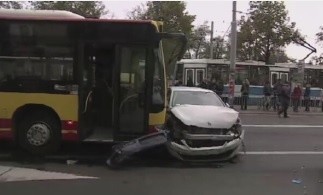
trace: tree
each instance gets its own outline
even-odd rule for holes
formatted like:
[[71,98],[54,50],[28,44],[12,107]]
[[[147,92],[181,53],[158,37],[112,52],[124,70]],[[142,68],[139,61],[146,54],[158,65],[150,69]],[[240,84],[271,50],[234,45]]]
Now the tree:
[[24,2],[18,1],[0,1],[0,8],[9,9],[22,9],[24,6]]
[[[314,65],[323,65],[323,53],[322,53],[318,56],[313,56],[311,59],[311,63]],[[321,44],[322,46],[323,38],[323,26],[320,26],[320,32],[316,33],[316,42]]]
[[160,20],[164,21],[164,32],[182,32],[188,35],[192,32],[193,25],[191,24],[194,22],[196,15],[190,15],[186,10],[186,3],[182,1],[148,1],[145,7],[142,3],[140,6],[135,7],[132,11],[127,14],[130,19],[153,20]]
[[[228,50],[228,43],[223,37],[219,36],[213,38],[213,59],[224,59],[228,58],[227,54]],[[199,56],[201,58],[211,58],[210,53],[211,55],[211,45],[210,41],[206,41],[205,45],[202,46],[202,49]]]
[[269,61],[271,64],[278,63],[286,63],[294,60],[290,58],[289,58],[286,53],[284,49],[278,48],[279,49],[275,49],[271,54]]
[[310,59],[309,63],[313,65],[323,65],[323,54],[318,55],[320,56],[314,56]]
[[316,39],[318,43],[321,42],[323,42],[323,26],[320,26],[320,28],[321,32],[316,33],[316,35],[317,39]]
[[188,50],[192,57],[191,50],[194,55],[196,60],[197,59],[200,58],[200,54],[201,50],[204,50],[203,52],[205,52],[205,50],[207,44],[206,36],[210,34],[210,28],[206,22],[203,23],[205,24],[197,26],[190,35],[189,38],[189,43]]
[[295,39],[301,37],[300,33],[295,29],[296,23],[294,22],[289,22],[290,20],[288,16],[284,2],[280,1],[256,1],[258,2],[251,1],[249,4],[250,7],[248,11],[250,16],[247,18],[243,17],[239,22],[240,29],[238,33],[238,42],[237,46],[238,50],[238,57],[242,60],[250,59],[251,60],[258,60],[266,62],[266,64],[272,63],[272,56],[276,52],[285,48],[285,46],[292,42]]
[[[129,19],[142,20],[155,20],[164,22],[163,31],[170,33],[174,32],[176,33],[180,32],[185,34],[189,38],[191,35],[193,27],[193,23],[195,19],[195,15],[190,15],[186,10],[186,3],[183,1],[148,1],[145,6],[142,4],[136,7],[130,12],[128,14]],[[163,47],[165,56],[165,60],[167,75],[171,76],[175,67],[176,61],[172,61],[172,51],[174,47],[174,43],[171,41],[163,41]]]
[[141,3],[141,4],[135,7],[132,11],[128,12],[128,14],[127,14],[129,19],[138,20],[142,20],[146,18],[147,10],[147,6],[145,4]]
[[31,5],[33,9],[42,10],[64,10],[72,12],[76,14],[81,15],[85,17],[100,17],[103,15],[107,14],[109,12],[105,9],[105,5],[100,1],[33,1],[32,0]]

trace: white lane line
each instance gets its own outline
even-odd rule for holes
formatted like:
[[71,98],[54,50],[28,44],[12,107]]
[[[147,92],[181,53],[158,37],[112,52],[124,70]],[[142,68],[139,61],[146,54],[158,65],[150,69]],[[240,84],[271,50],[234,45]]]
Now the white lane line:
[[253,127],[268,128],[323,128],[323,125],[243,125],[243,127]]
[[323,151],[247,151],[246,153],[242,152],[238,153],[243,155],[245,154],[248,155],[323,155]]
[[0,179],[0,183],[2,182],[23,181],[46,180],[58,180],[79,179],[98,179],[97,177],[93,177],[77,175],[73,174],[61,173],[57,172],[43,171],[38,170],[29,168],[9,167],[7,166],[0,166],[0,174],[1,172]]

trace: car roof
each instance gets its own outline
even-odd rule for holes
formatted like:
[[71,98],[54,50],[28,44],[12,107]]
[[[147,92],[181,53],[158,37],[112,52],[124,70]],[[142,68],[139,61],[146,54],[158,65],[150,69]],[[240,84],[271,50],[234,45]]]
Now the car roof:
[[170,87],[172,91],[190,91],[205,92],[214,92],[211,90],[205,89],[197,87],[193,87],[179,86],[173,86],[171,87]]

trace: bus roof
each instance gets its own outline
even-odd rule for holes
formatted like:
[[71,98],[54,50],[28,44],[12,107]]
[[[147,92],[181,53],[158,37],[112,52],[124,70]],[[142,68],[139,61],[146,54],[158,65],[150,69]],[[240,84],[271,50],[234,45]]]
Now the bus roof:
[[48,21],[46,20],[61,21],[79,21],[100,22],[116,22],[133,23],[137,23],[150,24],[156,26],[153,21],[149,20],[135,20],[113,19],[102,19],[86,18],[82,16],[68,11],[60,10],[28,10],[20,9],[22,10],[14,9],[0,9],[0,21],[1,19],[12,20],[41,20]]
[[0,18],[4,18],[9,19],[9,18],[16,19],[27,19],[25,18],[32,19],[84,19],[84,17],[77,14],[72,13],[72,12],[61,10],[26,10],[20,9],[22,10],[4,9],[0,9]]
[[[230,64],[230,60],[222,59],[183,59],[177,63],[184,64],[207,64],[224,65],[228,65]],[[265,62],[257,61],[236,61],[236,64],[238,65],[242,65],[259,66],[264,66],[265,64]]]

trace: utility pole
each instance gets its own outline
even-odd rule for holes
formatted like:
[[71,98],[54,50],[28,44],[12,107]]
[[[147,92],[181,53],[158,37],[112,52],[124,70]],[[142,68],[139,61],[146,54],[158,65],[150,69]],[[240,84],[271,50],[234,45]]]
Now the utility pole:
[[212,20],[211,25],[211,29],[210,44],[210,59],[213,59],[213,37],[214,27],[214,23]]
[[229,103],[232,107],[234,103],[235,79],[236,52],[236,48],[237,40],[236,41],[237,33],[236,12],[236,1],[233,1],[232,17],[231,30],[231,43],[230,62],[230,66],[229,85],[229,93],[228,95],[229,99]]
[[[237,31],[236,14],[236,1],[233,1],[232,19],[231,28],[231,44],[230,61],[230,69],[231,75],[235,76],[234,75],[235,73],[235,68],[236,56],[236,52],[237,38],[236,40],[237,35]],[[233,76],[233,80],[234,78]]]

